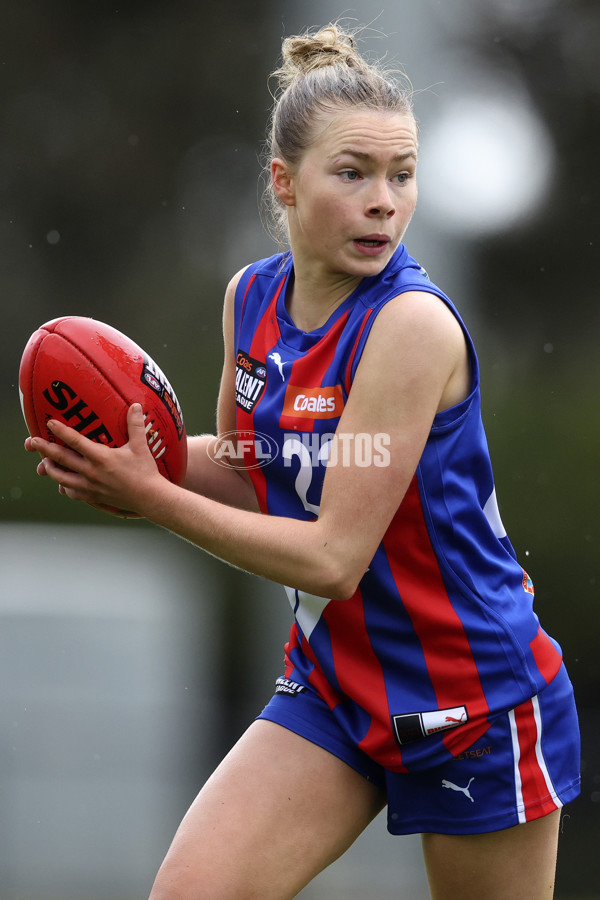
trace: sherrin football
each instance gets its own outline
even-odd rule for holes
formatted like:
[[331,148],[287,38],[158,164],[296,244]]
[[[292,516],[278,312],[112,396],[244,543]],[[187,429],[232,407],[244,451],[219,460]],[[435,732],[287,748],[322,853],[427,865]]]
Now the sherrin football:
[[156,363],[133,341],[113,327],[91,318],[66,315],[49,321],[34,332],[25,346],[19,370],[19,388],[23,413],[30,434],[54,442],[58,439],[46,428],[49,419],[61,420],[92,440],[115,448],[127,443],[127,412],[132,403],[140,402],[144,413],[148,446],[162,475],[179,486],[184,481],[187,463],[187,439],[181,408],[172,387]]

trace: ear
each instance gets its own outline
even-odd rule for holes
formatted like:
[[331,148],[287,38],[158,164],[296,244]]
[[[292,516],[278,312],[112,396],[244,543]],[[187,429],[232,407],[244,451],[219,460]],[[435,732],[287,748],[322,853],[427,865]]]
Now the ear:
[[286,206],[295,206],[295,196],[294,181],[288,165],[281,158],[274,158],[271,163],[271,179],[273,190],[277,198]]

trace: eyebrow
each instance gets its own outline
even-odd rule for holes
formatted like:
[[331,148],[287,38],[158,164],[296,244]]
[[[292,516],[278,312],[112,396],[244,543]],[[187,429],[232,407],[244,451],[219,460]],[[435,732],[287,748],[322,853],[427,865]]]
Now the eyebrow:
[[[371,154],[351,148],[343,148],[334,156],[350,155],[360,160],[369,161],[375,159]],[[415,150],[411,150],[404,153],[397,154],[392,158],[392,162],[403,162],[412,159],[416,160],[417,154]]]

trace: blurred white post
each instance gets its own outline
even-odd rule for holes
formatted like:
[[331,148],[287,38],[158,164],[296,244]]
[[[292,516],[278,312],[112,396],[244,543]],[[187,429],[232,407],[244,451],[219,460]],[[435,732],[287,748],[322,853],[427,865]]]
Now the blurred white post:
[[199,566],[193,565],[186,546],[162,533],[131,522],[132,527],[82,527],[51,525],[2,525],[0,531],[0,895],[7,900],[125,900],[145,896],[180,818],[207,772],[199,770],[214,749],[215,715],[213,664],[216,650],[214,587]]

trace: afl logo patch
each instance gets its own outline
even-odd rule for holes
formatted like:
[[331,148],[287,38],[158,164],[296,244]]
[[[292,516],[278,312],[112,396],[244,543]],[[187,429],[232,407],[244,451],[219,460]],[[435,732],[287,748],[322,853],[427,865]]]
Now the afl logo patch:
[[143,376],[146,382],[152,389],[158,393],[161,391],[161,386],[157,379],[149,371],[145,371]]
[[237,354],[236,361],[236,377],[235,381],[236,391],[236,405],[247,413],[251,413],[261,398],[266,385],[267,373],[265,363],[252,358],[244,351],[240,350]]

